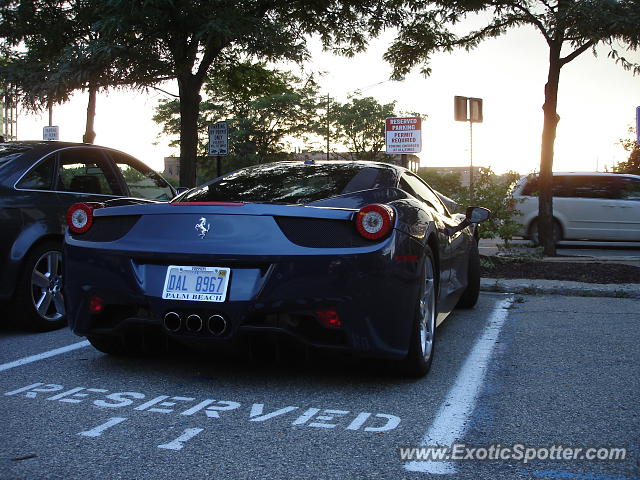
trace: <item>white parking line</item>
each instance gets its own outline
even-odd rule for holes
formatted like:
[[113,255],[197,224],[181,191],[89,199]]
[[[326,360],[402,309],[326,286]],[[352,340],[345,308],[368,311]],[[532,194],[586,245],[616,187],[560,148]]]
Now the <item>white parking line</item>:
[[[482,336],[478,339],[460,371],[454,384],[439,410],[434,421],[420,442],[419,447],[432,446],[449,446],[462,440],[469,418],[473,412],[487,369],[494,348],[501,329],[508,315],[508,309],[514,299],[510,297],[499,302],[495,307],[490,317]],[[405,470],[437,474],[451,474],[456,472],[455,464],[451,462],[426,460],[406,462]]]
[[48,358],[78,349],[83,348],[90,345],[89,341],[85,340],[77,343],[45,352],[27,357],[11,362],[0,365],[0,372],[44,359]]

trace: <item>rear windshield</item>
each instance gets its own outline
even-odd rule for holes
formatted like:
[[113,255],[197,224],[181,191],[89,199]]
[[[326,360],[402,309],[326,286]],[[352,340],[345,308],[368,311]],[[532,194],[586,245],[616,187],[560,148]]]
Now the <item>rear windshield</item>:
[[0,144],[0,167],[4,166],[27,151],[32,148],[22,145]]
[[253,166],[237,171],[177,198],[181,202],[213,202],[224,201],[296,204],[305,204],[334,196],[368,189],[393,186],[395,176],[392,168],[372,167],[356,163],[316,164],[308,165],[300,163],[282,163]]

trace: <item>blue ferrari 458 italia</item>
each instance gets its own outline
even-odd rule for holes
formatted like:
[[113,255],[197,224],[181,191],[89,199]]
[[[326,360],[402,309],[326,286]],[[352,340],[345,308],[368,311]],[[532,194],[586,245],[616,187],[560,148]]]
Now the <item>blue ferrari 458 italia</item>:
[[233,349],[274,338],[293,345],[393,360],[409,375],[425,375],[433,361],[436,326],[456,307],[471,308],[477,301],[479,289],[479,260],[475,225],[489,217],[489,211],[480,207],[468,207],[466,215],[451,214],[438,196],[427,184],[407,169],[381,162],[282,162],[252,166],[231,173],[182,194],[167,203],[119,199],[98,203],[75,203],[67,213],[68,228],[64,244],[65,298],[70,328],[107,354],[128,354],[142,352],[152,343],[168,344],[175,342],[198,348]]

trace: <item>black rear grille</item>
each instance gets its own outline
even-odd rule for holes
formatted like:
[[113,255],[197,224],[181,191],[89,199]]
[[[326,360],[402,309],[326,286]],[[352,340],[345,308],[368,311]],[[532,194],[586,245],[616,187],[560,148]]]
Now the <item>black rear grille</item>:
[[100,242],[108,242],[118,240],[128,233],[141,216],[138,215],[131,215],[127,216],[94,217],[92,226],[85,234],[72,234],[77,240]]
[[357,231],[353,222],[349,221],[325,219],[290,217],[276,217],[277,223],[287,238],[292,242],[300,246],[318,248],[334,248],[357,247],[370,245],[372,242],[360,236]]

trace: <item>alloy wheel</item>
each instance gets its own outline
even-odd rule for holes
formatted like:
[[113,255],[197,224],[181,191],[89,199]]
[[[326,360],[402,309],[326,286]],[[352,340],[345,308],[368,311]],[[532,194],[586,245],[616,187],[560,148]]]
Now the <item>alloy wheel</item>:
[[40,317],[48,321],[59,321],[65,314],[64,300],[62,292],[62,256],[60,251],[51,250],[43,253],[35,264],[31,278],[31,296],[34,307]]
[[435,287],[433,263],[431,257],[426,257],[425,262],[424,283],[419,305],[419,323],[420,345],[422,355],[425,360],[429,359],[432,353],[435,328]]

